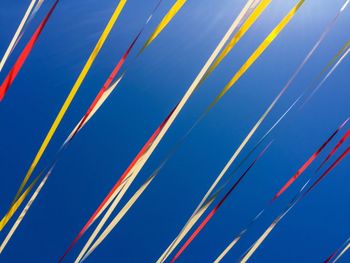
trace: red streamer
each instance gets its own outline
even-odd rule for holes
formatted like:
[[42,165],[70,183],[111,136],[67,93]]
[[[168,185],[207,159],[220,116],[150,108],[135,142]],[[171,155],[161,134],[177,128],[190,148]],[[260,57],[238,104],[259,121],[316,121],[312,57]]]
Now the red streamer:
[[306,192],[305,195],[311,191],[323,178],[327,175],[341,162],[350,151],[350,145],[338,158],[321,176],[312,184]]
[[349,118],[345,120],[341,125],[321,146],[301,167],[288,181],[278,192],[273,198],[272,201],[274,201],[281,195],[289,188],[291,184],[293,184],[296,180],[310,165],[322,151],[335,136],[345,125],[349,120]]
[[349,129],[342,138],[341,138],[337,144],[332,150],[322,163],[320,165],[317,169],[316,172],[320,170],[325,163],[333,156],[338,149],[346,140],[350,135],[350,129]]
[[95,107],[98,102],[109,87],[111,84],[113,80],[118,73],[135,44],[141,34],[143,30],[143,28],[137,35],[131,44],[121,58],[104,84],[97,95],[85,114],[80,122],[78,126],[75,130],[69,141],[71,141],[84,124],[86,120]]

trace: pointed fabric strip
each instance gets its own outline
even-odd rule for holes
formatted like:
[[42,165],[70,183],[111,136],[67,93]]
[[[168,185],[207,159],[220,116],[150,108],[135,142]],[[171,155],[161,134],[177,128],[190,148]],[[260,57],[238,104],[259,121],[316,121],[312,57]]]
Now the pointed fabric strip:
[[2,219],[0,222],[0,230],[1,232],[6,225],[13,215],[17,210],[26,198],[38,180],[40,178],[41,174],[39,174],[28,187],[14,203],[11,207],[11,208],[7,213]]
[[129,166],[122,175],[96,210],[82,229],[75,238],[64,254],[60,259],[59,262],[62,262],[65,257],[78,241],[94,221],[98,214],[102,213],[107,207],[110,202],[114,194],[119,188],[122,183],[125,179],[127,177],[134,173],[135,169],[134,168],[137,163],[150,147],[153,143],[167,122],[172,114],[176,107],[173,110],[162,123],[152,135],[136,156]]
[[276,218],[273,222],[259,238],[247,252],[239,262],[242,263],[243,263],[247,262],[254,253],[260,246],[263,242],[277,225],[283,217],[287,215],[287,214],[295,204],[295,203],[289,207],[285,212]]
[[[95,113],[97,110],[108,97],[115,88],[121,79],[112,86],[114,87],[110,87],[111,83],[118,73],[135,44],[142,32],[142,30],[141,30],[134,39],[131,44],[121,58],[102,87],[85,114],[81,120],[70,135],[69,136],[65,143],[65,144],[72,140],[72,139],[77,133],[85,124],[87,120],[91,118],[91,116],[90,118],[91,113]],[[101,104],[100,100],[104,100]]]
[[65,148],[72,140],[76,135],[85,125],[93,116],[98,110],[114,90],[118,85],[124,76],[125,75],[121,75],[115,82],[100,94],[101,93],[98,94],[99,98],[95,97],[93,104],[91,104],[88,110],[83,117],[79,122],[74,128],[65,141],[62,145],[61,148]]
[[28,8],[25,13],[24,17],[22,19],[14,35],[7,49],[6,50],[4,55],[0,62],[0,73],[1,71],[12,51],[24,27],[28,20],[29,16],[35,5],[36,1],[37,0],[32,0]]
[[263,155],[269,147],[271,145],[271,141],[257,157],[249,166],[245,171],[233,185],[224,196],[220,201],[210,212],[207,216],[202,222],[196,229],[183,245],[171,261],[171,263],[174,263],[180,256],[183,252],[191,243],[194,239],[199,233],[206,225],[209,221],[215,214],[222,205],[234,190],[244,178],[254,165]]
[[[182,232],[180,233],[179,237],[172,242],[171,246],[175,248],[182,240],[188,233],[197,222],[202,216],[217,197],[218,193],[216,193],[210,198],[209,198],[207,202],[203,204],[203,206],[198,210],[196,214],[192,217],[191,218],[188,223],[184,228]],[[157,260],[157,263],[166,260],[161,258]],[[173,250],[170,250],[166,256],[167,257],[170,255]]]
[[234,239],[226,248],[218,257],[214,262],[214,263],[218,263],[221,262],[221,261],[233,247],[241,238],[248,230],[249,227],[255,223],[261,216],[264,213],[265,209],[264,209],[255,216],[247,226],[247,227],[240,232]]
[[[52,138],[57,128],[64,116],[82,83],[86,76],[94,61],[102,47],[124,6],[127,0],[120,0],[120,1],[112,16],[102,34],[89,58],[74,85],[71,90],[58,114],[55,119],[51,127],[39,149],[17,192],[14,200],[16,200],[30,178],[33,172],[46,149]],[[59,2],[57,0],[54,6]]]
[[[7,91],[10,87],[26,60],[34,46],[41,33],[45,26],[51,15],[55,9],[59,1],[60,0],[56,0],[51,8],[41,23],[38,27],[33,35],[19,56],[17,60],[7,76],[3,82],[0,87],[0,101],[2,101]],[[9,52],[11,52],[12,48],[11,48]]]
[[140,55],[145,49],[161,32],[172,19],[182,7],[186,2],[188,0],[177,0],[156,28],[144,45],[140,51],[139,54]]
[[333,262],[334,263],[335,263],[347,252],[350,248],[350,243],[348,240],[348,243],[335,259]]
[[[88,250],[91,244],[98,234],[115,208],[118,203],[119,203],[119,199],[116,199],[111,205],[111,206],[108,210],[98,226],[84,247],[79,254],[74,263],[78,263],[84,261],[94,250],[100,242],[96,245],[94,244],[88,252]],[[133,205],[148,186],[152,181],[154,178],[154,176],[151,176],[136,192],[121,210],[118,214],[113,223],[113,221],[112,221],[105,231],[111,228],[114,228],[116,225],[121,219],[128,211],[132,205]],[[104,234],[100,235],[103,236]]]
[[220,93],[214,100],[208,108],[207,111],[213,107],[223,96],[227,92],[242,76],[252,65],[262,54],[266,49],[274,40],[291,20],[294,16],[300,7],[301,7],[305,0],[300,0],[292,9],[265,39],[244,64],[237,72]]
[[309,184],[310,180],[310,178],[301,188],[298,192],[289,203],[283,212],[278,216],[275,219],[272,223],[259,238],[248,250],[242,257],[238,262],[243,263],[247,262],[264,241],[270,234],[274,228],[275,228],[282,218],[286,216],[295,205],[304,197],[302,193],[307,185]]
[[[4,249],[18,227],[34,201],[38,195],[48,178],[50,176],[55,164],[50,168],[50,169],[38,186],[34,193],[31,197],[12,227],[6,237],[2,243],[0,247],[0,255]],[[31,186],[30,190],[29,187],[26,192],[28,191],[28,193],[29,193],[32,187],[36,184],[36,180],[29,186]],[[39,175],[37,179],[39,179],[40,175]]]
[[[118,195],[114,194],[113,195],[109,200],[113,200],[105,214],[93,232],[83,248],[79,254],[75,261],[76,263],[81,262],[82,258],[105,224],[115,209],[130,186],[134,180],[136,176],[134,172],[137,167],[139,162],[142,160],[143,156],[141,156],[137,162],[135,164],[128,174],[128,179],[123,181],[126,181],[124,187],[119,191]],[[134,199],[137,194],[137,199],[147,187],[148,187],[149,183],[146,183],[142,188],[141,186],[142,192],[141,190],[133,197]],[[127,202],[130,207],[128,209],[133,205],[136,200],[134,201],[130,201],[130,200]],[[157,174],[153,174],[150,178],[154,178]],[[125,214],[124,212],[123,217]],[[118,189],[120,188],[119,186]]]
[[245,34],[261,15],[271,2],[271,0],[261,0],[259,4],[255,9],[255,6],[253,2],[253,4],[249,11],[252,12],[250,15],[241,27],[230,41],[225,48],[218,57],[205,75],[202,81],[203,82],[215,69],[222,61]]
[[226,183],[223,185],[225,185],[229,182],[232,177],[242,166],[249,158],[255,151],[265,140],[271,133],[279,124],[293,108],[298,102],[301,98],[301,96],[299,96],[292,104],[279,118],[271,127],[259,140],[254,146],[248,153],[239,163],[235,168],[232,173],[230,177],[228,178]]
[[11,55],[14,50],[19,42],[22,38],[24,34],[32,19],[34,19],[35,16],[39,10],[44,1],[45,0],[39,0],[35,6],[33,11],[31,12],[30,16],[26,22],[19,37],[17,39],[14,45],[11,50],[10,55]]
[[320,170],[323,166],[335,153],[339,148],[347,139],[350,135],[350,129],[348,129],[348,130],[344,135],[339,141],[336,145],[324,160],[317,169],[316,172]]
[[[163,123],[163,127],[159,127],[150,139],[149,141],[139,153],[129,167],[120,178],[116,184],[103,201],[73,241],[63,256],[60,258],[60,263],[68,253],[85,232],[91,224],[96,216],[101,210],[105,210],[106,208],[105,204],[107,203],[113,194],[113,193],[119,186],[124,176],[126,176],[136,163],[137,162],[137,166],[133,171],[135,178],[153,152],[182,109],[198,85],[205,73],[208,69],[231,36],[238,25],[239,21],[235,20],[205,64],[197,76],[188,89],[183,97],[178,104],[168,116],[167,120]],[[139,155],[142,155],[142,161],[141,159]]]
[[[103,241],[110,233],[116,226],[137,199],[148,186],[150,182],[157,174],[156,174],[152,176],[146,182],[140,189],[128,202],[107,227],[100,236],[91,247],[84,257],[82,261],[86,259]],[[199,212],[196,218],[198,219],[206,210],[209,207],[216,197],[217,196],[213,196],[203,207]],[[195,220],[193,224],[196,222]]]
[[314,182],[306,192],[305,195],[309,193],[316,185],[320,183],[320,181],[332,171],[346,156],[350,151],[350,145],[335,161],[318,179]]
[[[346,248],[346,243],[347,245],[350,241],[350,238],[349,238],[340,246],[342,247],[340,247],[329,256],[324,262],[325,263],[330,263],[332,259],[335,259],[336,255],[340,252],[343,247]],[[335,262],[334,260],[333,262]]]
[[345,50],[347,50],[350,45],[350,39],[338,52],[332,59],[323,69],[319,75],[318,78],[319,80],[321,76],[331,67],[336,63]]
[[328,144],[337,134],[345,125],[349,120],[350,118],[348,118],[340,125],[324,143],[318,148],[316,152],[313,153],[310,157],[299,169],[287,182],[277,193],[273,198],[272,201],[276,200],[279,196],[283,194],[298,178],[313,162]]
[[312,92],[308,98],[306,99],[305,103],[307,103],[316,93],[328,79],[337,68],[350,52],[350,47],[348,47],[348,48],[345,52],[339,59],[329,72],[316,87]]

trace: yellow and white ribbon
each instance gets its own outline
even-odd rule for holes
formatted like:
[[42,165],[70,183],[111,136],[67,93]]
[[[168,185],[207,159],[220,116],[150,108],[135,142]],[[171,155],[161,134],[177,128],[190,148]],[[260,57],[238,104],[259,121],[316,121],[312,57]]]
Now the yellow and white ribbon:
[[177,0],[156,28],[148,39],[144,45],[141,49],[139,53],[140,54],[144,51],[147,46],[156,38],[167,25],[173,18],[186,2],[188,0]]

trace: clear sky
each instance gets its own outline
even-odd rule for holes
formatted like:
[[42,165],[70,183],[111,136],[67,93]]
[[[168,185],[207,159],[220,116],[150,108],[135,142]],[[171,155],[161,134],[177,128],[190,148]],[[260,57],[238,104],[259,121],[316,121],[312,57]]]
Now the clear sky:
[[[78,135],[63,156],[42,192],[0,258],[0,262],[55,262],[61,255],[148,138],[185,92],[230,25],[244,5],[245,0],[189,0],[170,24],[139,58],[132,63],[124,79],[100,110]],[[267,50],[197,127],[113,232],[91,256],[88,262],[155,262],[180,230],[206,191],[248,132],[296,69],[345,0],[306,0],[299,12]],[[0,212],[4,214],[51,124],[117,4],[118,0],[61,0],[20,73],[0,106]],[[350,62],[349,57],[339,67],[310,102],[301,111],[298,106],[287,116],[270,137],[276,141],[182,256],[178,262],[212,262],[233,238],[330,134],[349,116],[350,82],[349,78]],[[350,159],[347,158],[305,199],[285,217],[253,257],[251,262],[321,262],[349,236],[349,178]],[[246,35],[189,101],[128,192],[124,201],[140,186],[223,87],[252,52],[297,1],[293,0],[272,0],[271,4]],[[37,172],[47,164],[85,111],[113,68],[151,12],[157,0],[129,0],[40,163]],[[312,84],[315,77],[343,45],[349,40],[350,9],[344,13],[321,46],[247,146],[246,153],[301,93]],[[226,262],[234,262],[266,228],[316,168],[312,166],[254,226],[226,258]],[[0,5],[0,54],[4,53],[30,1],[1,0]],[[49,8],[52,0],[46,1],[0,75],[2,81],[16,57]],[[136,47],[138,50],[174,1],[164,0]],[[66,262],[72,262],[86,239],[82,239],[69,255]],[[349,255],[344,257],[344,262],[350,261]],[[6,232],[0,234],[2,240],[5,236]]]

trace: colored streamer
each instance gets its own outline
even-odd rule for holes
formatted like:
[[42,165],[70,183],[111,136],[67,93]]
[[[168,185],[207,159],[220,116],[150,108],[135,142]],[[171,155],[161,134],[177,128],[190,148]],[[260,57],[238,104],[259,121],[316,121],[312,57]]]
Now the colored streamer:
[[319,80],[321,76],[331,67],[335,64],[343,53],[350,45],[350,40],[346,42],[346,43],[338,52],[332,59],[323,69],[319,75],[318,78]]
[[[92,235],[91,236],[86,244],[76,259],[75,262],[76,263],[84,261],[93,251],[96,247],[101,241],[97,240],[97,245],[94,244],[88,252],[88,250],[91,244],[98,234],[115,208],[117,204],[118,204],[120,199],[115,199],[115,200],[111,205],[111,206]],[[151,176],[136,192],[121,210],[116,217],[105,230],[106,231],[113,229],[121,219],[128,211],[130,208],[137,200],[143,192],[148,186],[152,181],[154,178],[154,176]],[[101,236],[105,235],[103,234],[103,232]]]
[[152,135],[136,156],[129,166],[124,172],[117,182],[113,187],[105,198],[98,207],[79,233],[75,238],[64,254],[60,259],[59,262],[62,262],[65,257],[78,241],[90,226],[96,218],[98,214],[101,214],[107,207],[111,201],[111,200],[115,198],[115,192],[119,189],[121,184],[122,184],[126,177],[128,177],[132,174],[134,175],[135,171],[135,167],[142,158],[153,143],[162,130],[172,114],[176,107],[174,109],[167,117],[158,128]]
[[292,9],[265,39],[244,64],[237,72],[220,93],[214,100],[208,108],[207,111],[213,107],[220,99],[241,77],[252,65],[262,54],[266,49],[274,40],[291,20],[294,16],[300,7],[301,7],[305,0],[300,0]]
[[[342,247],[340,247],[329,256],[324,262],[325,263],[330,263],[332,259],[335,259],[337,254],[339,253],[340,257],[341,256],[339,252],[342,251],[344,251],[340,249],[345,248],[346,248],[346,243],[347,245],[350,241],[350,238],[349,238],[340,246]],[[335,262],[334,260],[333,262]]]
[[[60,0],[56,0],[55,2],[33,35],[25,47],[12,68],[0,87],[0,101],[2,101],[7,91],[10,87],[26,60],[31,51],[40,35],[46,24],[51,15],[55,9],[59,1]],[[7,50],[7,53],[11,53],[12,47],[11,48]]]
[[[107,227],[104,231],[91,247],[82,260],[82,261],[86,259],[103,241],[116,226],[130,208],[142,193],[148,186],[150,184],[150,180],[154,180],[152,179],[158,174],[153,174],[146,182],[135,194],[128,202]],[[197,220],[206,210],[214,200],[215,200],[216,196],[213,196],[203,207],[197,216]],[[194,224],[196,221],[192,223]]]
[[334,263],[335,263],[347,252],[350,248],[350,244],[349,242],[346,246],[339,254],[335,259],[333,262]]
[[7,213],[2,219],[0,222],[0,231],[4,230],[3,229],[6,225],[13,215],[17,210],[23,202],[30,192],[31,190],[34,186],[39,178],[40,178],[41,174],[39,174],[28,187],[20,196],[14,203],[11,207],[11,208]]
[[305,195],[309,193],[316,185],[320,183],[320,181],[332,171],[346,156],[350,151],[350,145],[335,161],[318,179],[314,182],[306,192]]
[[172,19],[182,7],[186,2],[188,0],[177,0],[156,28],[144,45],[140,51],[139,54],[140,55],[145,49],[161,32]]
[[177,253],[173,258],[170,263],[174,263],[180,256],[183,252],[190,244],[199,233],[206,225],[209,221],[230,195],[233,191],[239,184],[251,169],[254,165],[262,156],[269,147],[271,145],[271,141],[263,150],[258,156],[249,166],[245,171],[233,185],[220,201],[211,211],[207,216],[192,234],[187,240]]
[[91,113],[95,113],[97,110],[108,97],[115,88],[119,82],[120,82],[121,78],[111,87],[110,86],[113,80],[118,73],[135,44],[142,32],[142,30],[141,30],[134,39],[131,44],[117,64],[95,98],[85,114],[81,120],[70,135],[69,136],[69,140],[65,142],[67,142],[72,140],[72,139],[82,127],[86,122],[88,118],[91,119],[90,115]]
[[295,203],[294,203],[283,213],[276,218],[273,222],[259,238],[247,252],[239,262],[242,263],[244,263],[248,261],[249,259],[254,253],[272,231],[277,225],[284,216],[286,216],[289,211],[294,207]]
[[329,154],[320,165],[317,169],[316,172],[320,170],[323,166],[335,153],[339,148],[346,140],[350,135],[350,128],[345,134],[339,141]]
[[20,35],[17,39],[14,45],[11,50],[10,54],[11,56],[11,54],[21,39],[25,32],[32,19],[34,19],[35,16],[39,10],[42,5],[44,1],[45,0],[39,0],[35,6],[24,26]]
[[255,216],[252,221],[248,224],[248,226],[239,233],[233,240],[225,249],[218,257],[214,262],[214,263],[218,263],[222,261],[222,260],[233,247],[234,246],[236,245],[243,235],[247,232],[249,227],[258,220],[263,213],[264,213],[265,209],[264,209]]
[[309,96],[306,100],[305,103],[307,103],[315,94],[328,79],[337,68],[350,52],[350,48],[349,46],[345,53],[341,56],[337,62],[332,68],[329,72],[316,87]]
[[244,23],[234,36],[230,41],[225,48],[218,57],[205,75],[202,81],[203,81],[209,76],[228,54],[232,49],[239,41],[245,34],[260,16],[263,12],[269,5],[271,2],[271,0],[261,0],[259,4],[255,9],[253,4],[251,9],[250,7],[251,14]]
[[296,204],[304,197],[303,192],[306,186],[309,184],[310,180],[308,180],[301,188],[299,191],[289,203],[284,211],[278,216],[276,218],[272,223],[259,238],[248,250],[239,261],[240,263],[244,263],[248,261],[250,258],[260,246],[269,235],[272,231],[277,225],[283,217],[285,217]]
[[0,62],[0,73],[2,69],[11,53],[25,25],[28,20],[28,18],[35,5],[36,1],[37,0],[32,0],[28,8],[25,13],[25,14],[20,23],[4,55]]
[[298,178],[312,163],[323,150],[328,144],[337,134],[345,125],[349,120],[350,118],[348,118],[340,125],[324,143],[318,148],[316,152],[314,152],[311,156],[299,169],[287,182],[277,193],[273,198],[272,201],[276,200],[279,196],[283,194],[290,186],[290,185],[294,183]]
[[[0,255],[4,249],[18,227],[34,201],[40,192],[42,188],[46,182],[49,176],[50,176],[55,164],[50,168],[50,169],[38,186],[34,193],[31,197],[12,227],[7,235],[5,239],[2,243],[0,247]],[[28,189],[28,193],[30,192],[31,188],[35,185],[36,181],[34,181],[31,185],[30,189]],[[39,175],[38,178],[36,179],[39,179]]]

